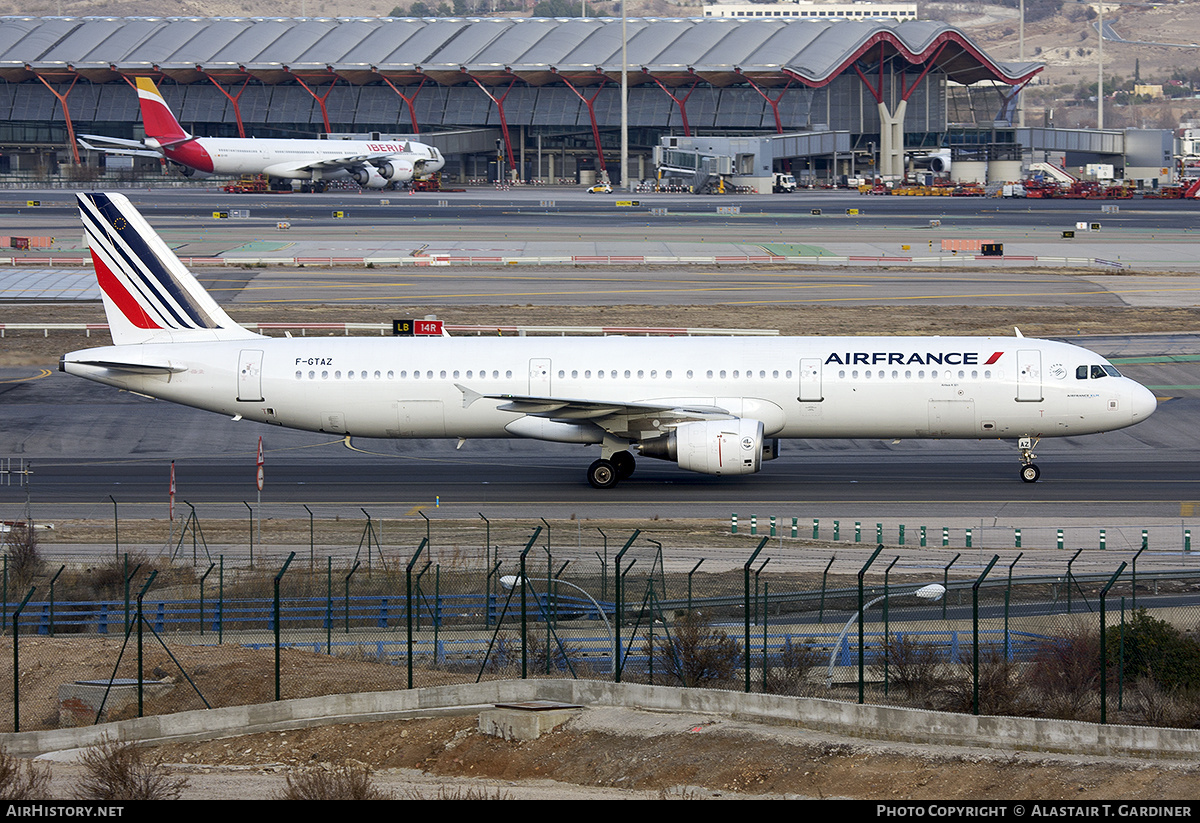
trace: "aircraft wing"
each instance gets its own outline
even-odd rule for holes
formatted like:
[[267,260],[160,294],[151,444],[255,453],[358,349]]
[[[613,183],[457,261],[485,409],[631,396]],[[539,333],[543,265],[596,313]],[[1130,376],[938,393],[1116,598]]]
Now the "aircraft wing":
[[723,408],[714,405],[694,404],[677,405],[654,403],[599,401],[584,399],[521,395],[484,395],[458,385],[464,396],[464,408],[480,398],[503,401],[497,410],[515,412],[560,422],[592,422],[613,436],[633,440],[640,440],[658,436],[684,423],[706,420],[734,419],[735,415]]
[[307,161],[303,160],[292,163],[273,165],[265,172],[272,175],[285,176],[284,172],[301,172],[328,171],[342,169],[353,169],[361,167],[367,163],[374,163],[396,155],[396,151],[353,155],[330,158],[315,158]]

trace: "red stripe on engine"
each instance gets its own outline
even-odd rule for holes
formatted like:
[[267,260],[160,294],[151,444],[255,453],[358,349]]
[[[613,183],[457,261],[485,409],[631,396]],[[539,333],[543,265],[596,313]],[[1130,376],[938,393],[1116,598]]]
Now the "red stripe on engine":
[[92,257],[95,271],[100,288],[114,303],[122,313],[135,327],[145,329],[158,329],[162,327],[149,316],[142,307],[98,256],[94,250],[90,250]]

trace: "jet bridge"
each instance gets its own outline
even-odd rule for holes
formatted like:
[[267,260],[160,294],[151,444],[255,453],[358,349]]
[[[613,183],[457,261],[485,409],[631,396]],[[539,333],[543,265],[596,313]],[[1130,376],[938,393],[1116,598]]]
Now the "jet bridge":
[[743,186],[762,193],[771,193],[775,172],[791,172],[801,179],[835,178],[838,159],[850,159],[850,131],[815,131],[788,134],[738,137],[663,137],[653,153],[660,178],[669,177],[686,180],[694,192],[703,193],[723,181],[728,185]]

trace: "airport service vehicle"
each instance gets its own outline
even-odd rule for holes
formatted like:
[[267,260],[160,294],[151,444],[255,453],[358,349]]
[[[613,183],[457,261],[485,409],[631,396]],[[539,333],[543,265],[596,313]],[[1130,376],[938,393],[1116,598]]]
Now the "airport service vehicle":
[[773,193],[791,193],[795,191],[797,187],[797,182],[793,174],[789,173],[773,173]]
[[606,183],[600,183],[595,185],[591,186],[586,189],[587,193],[596,193],[611,194],[613,190],[610,184]]
[[274,178],[303,180],[305,190],[323,190],[329,180],[352,180],[362,187],[379,189],[428,177],[441,169],[445,161],[438,148],[414,141],[399,142],[303,139],[262,139],[194,137],[181,126],[152,80],[138,77],[136,83],[146,137],[144,143],[85,134],[79,142],[87,148],[100,148],[115,153],[161,156],[181,167],[185,176],[216,174],[250,175],[261,174]]
[[59,370],[123,389],[244,419],[287,427],[349,436],[390,438],[518,438],[600,446],[600,455],[585,473],[592,486],[608,489],[633,473],[636,455],[674,461],[682,469],[714,475],[750,475],[778,455],[780,441],[789,438],[956,438],[1017,440],[1023,481],[1035,482],[1040,474],[1033,451],[1038,438],[1103,432],[1137,424],[1155,411],[1156,397],[1095,353],[1060,342],[1014,337],[983,337],[473,338],[267,338],[240,327],[223,311],[122,194],[88,193],[77,197],[114,344],[63,354]]

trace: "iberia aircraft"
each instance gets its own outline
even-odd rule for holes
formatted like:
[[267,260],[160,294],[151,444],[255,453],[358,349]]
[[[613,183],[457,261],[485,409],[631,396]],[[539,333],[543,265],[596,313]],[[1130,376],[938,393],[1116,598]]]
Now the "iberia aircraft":
[[[98,148],[117,154],[160,155],[182,167],[185,177],[197,174],[264,174],[270,177],[305,180],[311,188],[323,189],[325,181],[339,179],[351,180],[366,188],[381,188],[430,176],[442,168],[445,161],[438,148],[414,141],[397,142],[302,139],[263,139],[194,137],[181,126],[152,80],[145,78],[135,78],[146,138],[145,143],[85,134],[79,141],[86,148]],[[88,142],[109,144],[99,147]]]
[[137,393],[245,419],[310,431],[378,438],[515,438],[600,445],[600,457],[587,468],[587,480],[597,488],[610,488],[633,473],[636,455],[675,461],[682,469],[716,475],[750,475],[779,454],[779,440],[790,438],[957,438],[1017,440],[1023,481],[1034,482],[1040,475],[1032,449],[1040,437],[1079,435],[1120,429],[1147,419],[1156,409],[1155,395],[1088,350],[1059,342],[1016,337],[542,338],[267,338],[240,327],[221,309],[122,194],[89,193],[78,198],[114,344],[63,355],[60,370]]

